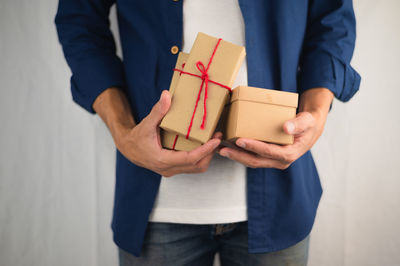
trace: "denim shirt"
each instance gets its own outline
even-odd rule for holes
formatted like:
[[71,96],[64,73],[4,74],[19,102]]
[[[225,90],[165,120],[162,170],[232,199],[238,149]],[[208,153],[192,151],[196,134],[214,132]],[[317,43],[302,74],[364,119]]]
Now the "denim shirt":
[[[177,56],[170,51],[172,46],[182,47],[183,15],[183,0],[148,0],[144,1],[126,0],[60,0],[55,22],[66,60],[72,71],[71,86],[73,100],[91,113],[95,113],[92,107],[94,100],[101,92],[110,87],[122,87],[131,105],[134,118],[138,123],[147,115],[158,100],[162,90],[168,88]],[[245,26],[248,75],[248,85],[252,86],[301,93],[310,88],[325,87],[332,91],[338,100],[347,101],[356,93],[360,84],[360,75],[350,66],[355,40],[355,18],[351,0],[239,0]],[[322,191],[318,174],[311,153],[307,152],[285,170],[265,168],[247,168],[248,235],[248,253],[270,252],[286,248],[302,240],[311,232]],[[130,162],[117,149],[115,198],[112,225],[114,240],[119,247],[136,255],[140,255],[147,223],[160,183],[160,175]],[[109,26],[109,8],[116,2],[123,61],[116,54],[116,47]]]

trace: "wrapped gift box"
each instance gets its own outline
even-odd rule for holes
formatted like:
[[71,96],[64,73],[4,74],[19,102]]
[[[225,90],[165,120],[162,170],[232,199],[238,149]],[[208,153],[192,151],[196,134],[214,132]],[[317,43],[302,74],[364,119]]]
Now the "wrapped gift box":
[[295,118],[298,101],[298,94],[294,93],[267,89],[244,86],[239,86],[233,90],[230,102],[229,111],[225,127],[225,134],[224,138],[230,142],[234,142],[238,138],[243,137],[278,144],[292,144],[294,139],[292,135],[286,134],[283,130],[283,125],[285,121]]
[[[188,151],[192,150],[202,145],[200,142],[193,141],[185,138],[184,136],[180,136],[175,133],[168,132],[161,129],[160,133],[162,146],[169,149]],[[178,56],[174,72],[171,81],[169,89],[171,96],[173,96],[175,89],[181,74],[179,70],[183,70],[189,54],[180,52]]]
[[[189,56],[185,65],[184,71],[180,77],[173,96],[171,108],[161,122],[160,127],[166,131],[175,133],[184,136],[189,139],[204,143],[209,140],[214,132],[222,111],[229,98],[229,92],[245,56],[245,48],[220,39],[212,37],[203,33],[199,33],[190,52]],[[204,99],[207,91],[206,102]]]
[[169,132],[162,130],[161,133],[160,131],[161,135],[162,146],[165,148],[176,150],[185,151],[190,151],[202,145],[202,143],[194,141],[187,139],[183,136],[178,135],[174,133]]

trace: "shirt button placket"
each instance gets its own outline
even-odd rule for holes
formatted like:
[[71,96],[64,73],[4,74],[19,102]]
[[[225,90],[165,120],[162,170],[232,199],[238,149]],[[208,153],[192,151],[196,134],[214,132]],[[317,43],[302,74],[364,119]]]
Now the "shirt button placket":
[[[170,50],[171,54],[175,55],[178,54],[180,49],[179,48],[177,45],[172,45],[174,46],[171,46]],[[172,2],[176,3],[180,2],[180,0],[172,0]],[[174,6],[178,7],[181,5],[175,5]]]

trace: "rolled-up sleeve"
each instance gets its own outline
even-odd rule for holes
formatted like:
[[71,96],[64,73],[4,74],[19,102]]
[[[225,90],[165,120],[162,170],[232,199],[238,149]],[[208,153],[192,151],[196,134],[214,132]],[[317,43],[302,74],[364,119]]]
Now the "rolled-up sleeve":
[[356,24],[352,0],[311,0],[310,3],[306,32],[301,59],[299,65],[299,93],[311,88],[324,87],[330,89],[334,94],[336,98],[344,102],[349,100],[359,89],[361,78],[359,74],[354,70],[350,64],[354,49],[356,33]]
[[91,113],[95,113],[92,105],[98,95],[106,89],[112,87],[117,87],[124,88],[125,82],[122,61],[116,54],[116,49],[114,39],[110,29],[109,13],[114,0],[60,0],[57,13],[55,19],[59,40],[62,46],[66,60],[72,72],[71,83],[71,89],[73,100],[81,106]]

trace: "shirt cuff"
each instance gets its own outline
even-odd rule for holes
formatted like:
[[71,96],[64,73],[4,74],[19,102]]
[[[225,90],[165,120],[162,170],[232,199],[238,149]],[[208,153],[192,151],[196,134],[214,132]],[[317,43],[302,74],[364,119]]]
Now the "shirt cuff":
[[105,90],[112,87],[125,88],[125,81],[122,63],[117,57],[113,56],[114,57],[91,57],[90,62],[83,62],[71,78],[71,87],[72,97],[75,102],[89,112],[93,114],[97,113],[93,108],[93,104],[96,98]]
[[361,79],[360,75],[348,64],[341,61],[325,52],[316,51],[307,55],[302,62],[300,69],[299,84],[299,92],[301,93],[307,89],[316,88],[327,88],[332,91],[337,99],[344,102],[350,100],[354,94],[358,91]]

